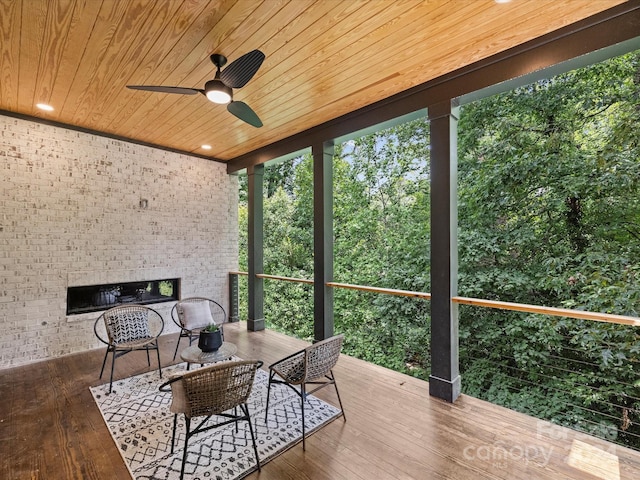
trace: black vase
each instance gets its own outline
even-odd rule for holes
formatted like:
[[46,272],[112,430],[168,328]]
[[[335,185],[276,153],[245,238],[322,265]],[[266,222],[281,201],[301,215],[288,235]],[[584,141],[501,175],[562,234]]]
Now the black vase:
[[214,331],[216,332],[201,331],[199,335],[198,347],[204,352],[212,352],[218,350],[222,344],[221,330]]

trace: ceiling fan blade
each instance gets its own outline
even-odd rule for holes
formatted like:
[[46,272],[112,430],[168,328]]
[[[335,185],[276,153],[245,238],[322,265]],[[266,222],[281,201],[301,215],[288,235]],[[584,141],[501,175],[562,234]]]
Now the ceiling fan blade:
[[265,55],[260,50],[253,50],[235,60],[221,72],[220,79],[224,84],[232,88],[241,88],[253,77],[258,70],[265,59]]
[[176,94],[192,95],[203,92],[201,90],[197,89],[183,87],[161,86],[134,85],[133,85],[127,85],[127,88],[131,89],[148,91],[165,93]]
[[227,105],[227,110],[232,114],[238,118],[251,125],[257,128],[262,127],[263,124],[257,115],[246,103],[239,101],[233,101]]

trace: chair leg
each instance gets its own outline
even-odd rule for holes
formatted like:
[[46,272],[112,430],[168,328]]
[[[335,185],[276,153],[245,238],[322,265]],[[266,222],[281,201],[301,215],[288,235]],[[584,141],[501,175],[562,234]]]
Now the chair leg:
[[[243,412],[246,417],[248,423],[253,445],[254,452],[256,460],[258,471],[261,471],[261,467],[257,449],[255,437],[250,417],[248,408],[246,404],[242,404],[241,408]],[[237,424],[239,422],[236,422],[236,426]]]
[[272,380],[275,373],[274,372],[270,372],[269,380],[268,384],[268,388],[266,404],[265,413],[265,426],[269,425],[268,424],[267,422],[268,412],[269,403],[271,384],[272,386]]
[[160,361],[159,345],[158,344],[159,342],[156,338],[156,343],[155,347],[157,354],[158,365],[159,371],[159,377],[162,378],[161,364]]
[[147,345],[145,348],[148,362],[148,366],[150,367],[150,361],[149,348]]
[[307,450],[306,449],[305,436],[305,414],[304,405],[306,397],[306,391],[304,381],[301,385],[301,402],[302,424],[302,431],[303,451]]
[[173,360],[175,361],[176,356],[178,351],[180,342],[183,337],[182,332],[181,332],[178,339],[174,353]]
[[190,418],[189,418],[185,416],[185,421],[186,431],[184,449],[182,463],[181,467],[180,480],[182,480],[184,476],[184,473],[187,455],[187,448],[189,436],[190,424]]
[[178,413],[174,414],[173,426],[173,430],[171,442],[171,454],[175,453],[174,452],[175,436],[176,431],[177,421]]
[[99,378],[101,379],[102,377],[109,351],[109,347],[107,347],[103,361],[103,362]]
[[109,393],[113,392],[112,391],[112,385],[113,379],[114,367],[116,355],[115,349],[113,349],[112,352],[112,362],[111,369],[110,380]]
[[331,378],[335,388],[340,407],[343,418],[343,419],[346,423],[346,418],[343,407],[342,405],[340,396],[334,374],[333,374],[332,370],[330,370]]

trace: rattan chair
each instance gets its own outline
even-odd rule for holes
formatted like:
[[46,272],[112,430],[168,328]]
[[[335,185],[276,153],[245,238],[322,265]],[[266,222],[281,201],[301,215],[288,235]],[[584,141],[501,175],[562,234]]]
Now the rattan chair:
[[209,324],[214,323],[219,325],[224,340],[224,335],[222,324],[226,322],[227,318],[226,312],[222,306],[217,302],[205,297],[189,297],[177,302],[173,307],[171,311],[171,317],[173,321],[180,329],[180,333],[173,358],[175,360],[179,347],[180,341],[184,338],[189,338],[189,347],[193,342],[193,340],[198,338],[199,332],[202,328]]
[[107,346],[99,378],[102,378],[108,354],[112,352],[112,360],[109,391],[111,394],[112,388],[115,359],[132,351],[143,350],[147,352],[148,365],[150,366],[149,350],[157,351],[158,367],[161,378],[162,374],[158,344],[158,339],[164,328],[164,321],[161,315],[152,308],[140,305],[131,304],[114,307],[105,311],[97,318],[94,324],[94,331],[98,339]]
[[[306,396],[328,385],[334,385],[342,416],[346,420],[334,375],[332,369],[338,361],[343,342],[343,335],[337,335],[314,344],[302,350],[280,360],[269,367],[270,371],[265,416],[265,423],[267,423],[270,391],[272,384],[282,384],[288,386],[301,397],[302,419],[302,430],[303,450],[306,450],[305,437],[304,407]],[[307,385],[319,385],[311,391],[307,391]]]
[[[258,472],[261,468],[254,433],[247,404],[248,399],[252,389],[257,368],[261,366],[263,362],[255,361],[234,361],[216,364],[193,371],[186,371],[182,373],[160,386],[160,391],[167,391],[167,386],[171,385],[172,401],[170,409],[174,414],[173,433],[171,442],[171,453],[173,453],[176,433],[177,418],[179,413],[184,413],[186,431],[180,478],[183,478],[187,459],[189,438],[197,434],[215,428],[235,422],[237,432],[237,422],[248,421]],[[213,415],[228,419],[211,425],[204,426]],[[190,428],[192,419],[198,417],[205,417],[192,431]],[[237,411],[237,407],[242,411],[240,415]]]

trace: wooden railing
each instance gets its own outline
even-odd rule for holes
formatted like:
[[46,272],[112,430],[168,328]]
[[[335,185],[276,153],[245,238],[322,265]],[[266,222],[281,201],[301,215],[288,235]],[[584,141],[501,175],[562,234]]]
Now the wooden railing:
[[[533,305],[457,296],[453,296],[452,303],[505,310],[525,312],[546,315],[588,320],[616,324],[640,327],[640,318],[628,316],[553,307],[537,306]],[[327,282],[326,286],[334,288],[343,288],[366,292],[416,298],[428,300],[432,298],[430,293],[359,285],[334,282]],[[258,278],[309,284],[314,284],[313,280],[280,276],[264,274],[256,274]],[[248,275],[247,272],[229,272],[238,275]]]

